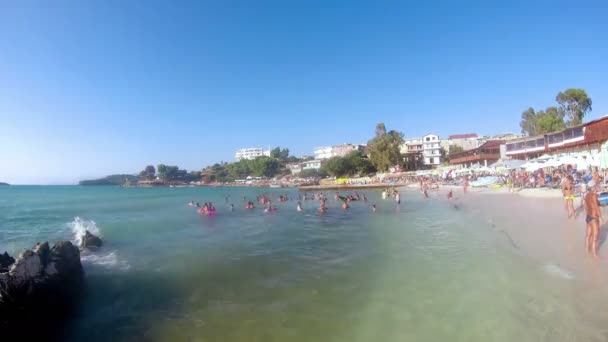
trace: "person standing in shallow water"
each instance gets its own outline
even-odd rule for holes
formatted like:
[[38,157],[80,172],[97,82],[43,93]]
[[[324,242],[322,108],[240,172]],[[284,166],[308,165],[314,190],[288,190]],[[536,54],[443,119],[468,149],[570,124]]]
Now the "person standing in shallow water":
[[586,229],[585,248],[587,253],[592,255],[597,258],[598,256],[598,241],[600,225],[602,220],[601,211],[599,205],[599,200],[597,194],[597,183],[592,180],[588,184],[588,192],[586,195],[584,200],[586,213]]
[[574,215],[575,211],[573,203],[575,198],[574,194],[574,190],[573,179],[571,175],[568,175],[564,180],[562,184],[562,189],[564,200],[565,209],[568,220]]

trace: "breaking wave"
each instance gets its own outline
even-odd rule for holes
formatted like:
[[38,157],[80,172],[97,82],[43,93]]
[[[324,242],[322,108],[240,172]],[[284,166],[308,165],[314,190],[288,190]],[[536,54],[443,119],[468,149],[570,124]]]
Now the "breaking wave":
[[73,221],[69,224],[72,230],[73,236],[73,241],[79,246],[80,246],[87,230],[93,234],[97,236],[101,237],[101,233],[95,222],[91,220],[84,220],[79,217],[75,217]]

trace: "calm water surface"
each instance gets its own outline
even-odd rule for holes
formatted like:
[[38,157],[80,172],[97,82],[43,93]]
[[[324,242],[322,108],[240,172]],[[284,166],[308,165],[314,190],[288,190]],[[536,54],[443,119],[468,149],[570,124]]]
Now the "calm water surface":
[[[378,192],[366,192],[370,203],[354,203],[347,213],[332,199],[326,215],[316,214],[317,202],[305,201],[303,214],[295,212],[295,201],[276,204],[280,210],[273,214],[243,210],[243,196],[252,199],[266,190],[275,199],[281,194],[297,197],[295,189],[203,188],[31,187],[12,186],[0,188],[0,250],[15,254],[39,241],[75,239],[75,232],[86,227],[99,232],[107,243],[99,252],[83,256],[88,286],[81,313],[69,324],[69,340],[230,341],[582,341],[605,341],[607,336],[601,329],[589,329],[572,299],[575,279],[557,269],[550,269],[527,258],[491,225],[444,200],[425,200],[417,192],[403,192],[399,211],[394,202],[381,200]],[[215,217],[202,217],[186,205],[189,200],[214,202],[219,211]],[[379,211],[372,215],[370,204],[377,203]],[[228,203],[235,203],[235,212],[229,212]]]

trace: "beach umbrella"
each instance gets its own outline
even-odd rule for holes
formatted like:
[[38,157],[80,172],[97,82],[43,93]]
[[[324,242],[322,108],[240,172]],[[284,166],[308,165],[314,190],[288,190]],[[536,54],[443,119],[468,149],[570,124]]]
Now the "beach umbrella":
[[551,155],[545,154],[541,156],[536,159],[537,160],[548,160],[554,158]]
[[578,161],[577,158],[575,158],[569,155],[567,155],[559,158],[560,165],[571,165],[575,166],[576,165]]
[[604,169],[608,168],[608,141],[601,145],[601,149],[600,153],[599,160],[600,167]]
[[525,161],[521,160],[509,160],[505,162],[505,165],[507,169],[514,169],[522,167],[523,164],[525,164]]
[[560,167],[558,166],[562,165],[557,159],[553,158],[548,160],[544,163],[544,167]]
[[577,162],[576,164],[577,170],[583,170],[588,168],[589,166],[587,161],[586,158],[579,157],[581,158],[577,158]]

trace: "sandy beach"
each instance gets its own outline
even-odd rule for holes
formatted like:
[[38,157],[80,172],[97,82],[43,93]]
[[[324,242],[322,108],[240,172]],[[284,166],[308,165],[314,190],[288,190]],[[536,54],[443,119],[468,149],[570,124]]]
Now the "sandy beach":
[[[557,278],[569,280],[570,287],[568,290],[572,304],[583,319],[582,325],[597,326],[608,319],[608,252],[608,247],[605,243],[608,231],[608,226],[604,221],[601,225],[599,254],[601,258],[595,259],[585,253],[584,247],[585,229],[585,213],[579,208],[580,198],[575,199],[575,206],[578,216],[567,220],[563,201],[558,190],[530,190],[519,193],[511,193],[504,189],[473,188],[465,195],[460,188],[453,188],[455,200],[451,201],[446,200],[449,188],[429,192],[430,200],[439,201],[438,205],[453,205],[455,210],[462,210],[474,217],[483,219],[487,224],[487,228],[497,232],[497,244],[509,244],[514,252],[538,265],[539,272],[545,272]],[[402,191],[410,196],[421,194],[405,186]],[[598,340],[608,340],[608,330],[597,336]],[[608,217],[608,209],[602,208],[603,218]]]

